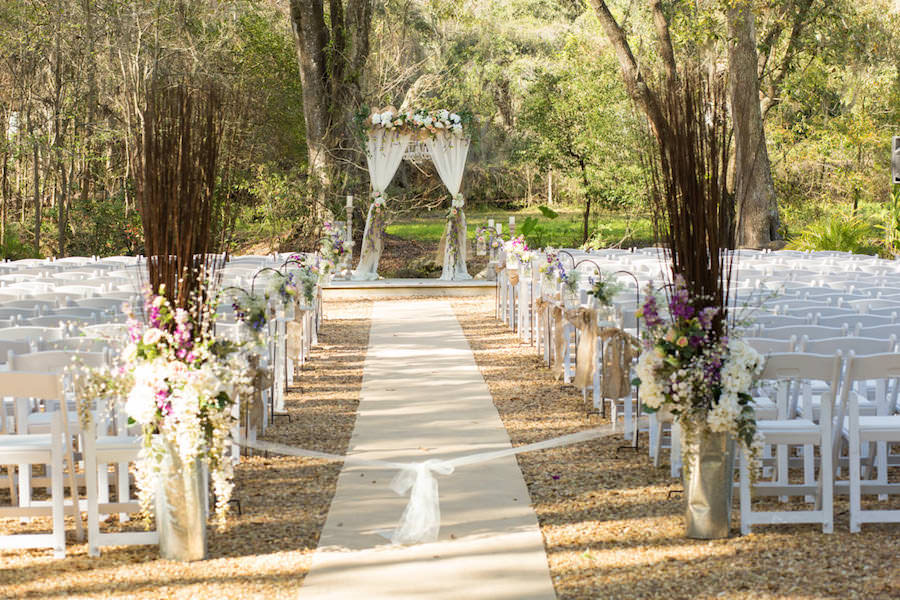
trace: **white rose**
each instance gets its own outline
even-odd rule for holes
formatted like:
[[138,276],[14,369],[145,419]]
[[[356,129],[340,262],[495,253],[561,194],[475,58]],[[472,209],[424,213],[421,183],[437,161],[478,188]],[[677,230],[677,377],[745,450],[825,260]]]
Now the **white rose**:
[[434,127],[440,129],[442,129],[444,126],[442,122],[440,121],[435,121],[434,123]]
[[149,345],[156,345],[163,336],[163,332],[157,328],[151,328],[144,332],[142,340],[144,344]]
[[448,110],[444,109],[442,109],[439,113],[439,118],[442,120],[446,120],[448,119],[450,114]]
[[156,390],[150,386],[144,385],[135,385],[128,396],[125,407],[126,413],[137,422],[143,425],[151,423],[154,419],[157,412],[156,395]]
[[460,123],[461,119],[459,115],[455,113],[451,113],[449,117],[452,122],[455,123]]
[[386,112],[382,113],[381,118],[382,122],[386,124],[391,122],[393,118],[393,115],[391,111],[384,111]]
[[380,124],[381,120],[381,116],[379,113],[375,113],[371,115],[371,121],[373,125],[377,125]]

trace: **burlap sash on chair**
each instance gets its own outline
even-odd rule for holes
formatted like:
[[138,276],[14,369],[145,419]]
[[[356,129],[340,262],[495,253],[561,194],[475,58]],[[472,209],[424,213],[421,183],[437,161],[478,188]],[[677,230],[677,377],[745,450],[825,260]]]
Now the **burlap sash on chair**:
[[255,374],[252,385],[253,391],[249,398],[240,398],[240,422],[243,430],[242,435],[247,436],[249,431],[262,432],[266,414],[266,409],[263,397],[263,391],[271,386],[272,382],[271,368],[265,367],[261,368],[259,364],[260,358],[257,354],[249,357],[250,367]]
[[[304,330],[302,322],[296,320],[286,321],[286,347],[287,357],[293,361],[299,361],[302,355],[303,349],[303,334]],[[299,310],[298,313],[302,314]]]
[[510,285],[515,286],[519,283],[519,271],[516,269],[508,269],[508,278]]
[[579,388],[586,388],[592,384],[595,349],[598,332],[597,310],[588,308],[580,308],[575,311],[573,323],[580,333],[580,338],[577,346],[576,357],[576,371],[574,381],[574,385]]
[[632,361],[640,352],[640,343],[638,339],[621,329],[613,327],[606,327],[599,330],[598,337],[604,341],[604,354],[601,375],[601,394],[603,398],[614,399],[627,397],[631,390],[631,380],[630,373]]
[[565,352],[564,321],[564,308],[558,304],[554,304],[550,310],[550,317],[553,323],[553,365],[552,370],[554,375],[557,380],[563,376],[564,372],[564,363],[563,359]]

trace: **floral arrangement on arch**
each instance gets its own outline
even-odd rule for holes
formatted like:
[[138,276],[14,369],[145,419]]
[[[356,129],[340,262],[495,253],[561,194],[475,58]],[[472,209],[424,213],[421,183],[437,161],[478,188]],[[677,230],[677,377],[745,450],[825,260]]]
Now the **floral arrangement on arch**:
[[384,209],[386,201],[385,197],[384,192],[380,191],[374,191],[371,193],[371,197],[373,204],[375,213],[380,214]]
[[123,351],[119,367],[99,374],[100,381],[93,381],[94,386],[117,390],[125,397],[124,408],[130,423],[141,425],[143,443],[136,470],[136,480],[141,508],[145,516],[150,514],[162,462],[167,452],[176,452],[185,465],[198,459],[208,464],[216,500],[215,513],[220,527],[224,524],[233,487],[233,466],[227,453],[228,439],[233,423],[232,408],[238,398],[251,396],[253,389],[254,372],[241,345],[214,339],[213,332],[217,300],[196,303],[193,311],[172,307],[161,288],[159,295],[148,294],[145,304],[146,323],[138,322],[133,313],[129,314],[129,343]]
[[704,427],[715,433],[731,433],[751,458],[751,472],[756,474],[762,445],[756,430],[755,414],[750,390],[755,378],[763,369],[764,359],[758,352],[733,334],[720,334],[721,320],[720,308],[711,306],[695,309],[696,299],[691,296],[681,275],[675,277],[668,304],[668,317],[662,317],[652,286],[648,287],[644,304],[636,314],[646,325],[643,334],[643,350],[636,368],[642,401],[648,412],[667,410],[678,419],[686,438],[682,449],[688,450],[692,438]]
[[454,112],[444,109],[429,111],[420,109],[401,112],[391,106],[380,109],[375,109],[365,118],[364,125],[370,130],[379,128],[389,131],[408,131],[412,133],[418,133],[435,135],[443,131],[458,136],[463,136],[465,127],[464,122],[471,120],[469,115],[466,111]]

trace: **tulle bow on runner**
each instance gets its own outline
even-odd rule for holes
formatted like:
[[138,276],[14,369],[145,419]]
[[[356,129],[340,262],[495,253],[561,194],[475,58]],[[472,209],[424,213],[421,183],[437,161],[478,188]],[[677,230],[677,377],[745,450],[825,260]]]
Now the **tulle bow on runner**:
[[449,475],[453,473],[454,467],[444,461],[432,459],[426,461],[404,466],[390,483],[391,489],[399,495],[403,495],[409,490],[410,496],[397,528],[392,532],[391,541],[396,544],[406,544],[422,542],[433,542],[437,540],[441,522],[438,483],[433,474]]

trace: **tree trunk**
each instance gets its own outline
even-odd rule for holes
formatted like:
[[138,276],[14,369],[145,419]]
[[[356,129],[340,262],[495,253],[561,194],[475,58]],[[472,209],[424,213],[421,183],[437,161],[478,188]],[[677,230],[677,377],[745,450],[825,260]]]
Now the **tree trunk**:
[[589,187],[589,182],[586,171],[586,167],[584,159],[580,159],[580,167],[583,183],[585,190],[585,207],[583,215],[583,239],[582,244],[586,244],[589,236],[589,223],[592,197]]
[[67,192],[68,180],[65,168],[61,168],[59,173],[60,175],[60,190],[57,207],[58,213],[58,257],[66,257],[66,239],[67,217]]
[[343,196],[342,189],[355,172],[353,164],[360,155],[359,143],[354,134],[353,117],[361,103],[362,76],[369,52],[369,36],[372,14],[372,0],[329,0],[327,16],[323,0],[290,0],[290,16],[295,39],[301,81],[308,154],[308,170],[311,184],[316,187],[313,199],[317,204],[317,214],[324,206],[327,198],[335,198],[338,203]]
[[0,246],[5,246],[6,242],[6,232],[7,214],[9,198],[8,169],[8,164],[9,160],[8,151],[5,151],[3,155],[2,184],[0,183],[2,187],[2,204],[0,204]]
[[33,172],[34,181],[33,198],[35,214],[34,249],[37,255],[41,255],[40,243],[41,227],[41,211],[40,182],[39,173],[40,169],[39,156],[39,147],[36,140],[33,144],[34,174]]
[[758,60],[754,19],[750,4],[741,1],[727,11],[730,44],[728,54],[731,104],[734,135],[736,168],[734,185],[736,212],[738,220],[736,228],[738,246],[761,248],[779,239],[779,218],[759,99],[759,85],[757,73]]

